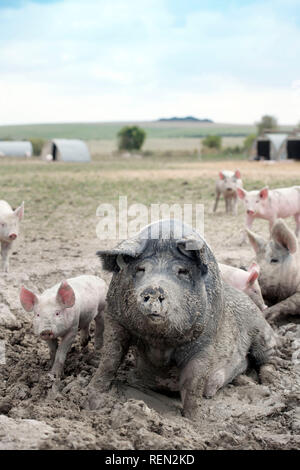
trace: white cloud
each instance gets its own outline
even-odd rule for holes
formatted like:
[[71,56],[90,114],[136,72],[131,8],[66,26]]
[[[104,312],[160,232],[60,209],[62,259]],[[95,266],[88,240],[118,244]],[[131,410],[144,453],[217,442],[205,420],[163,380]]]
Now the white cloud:
[[0,101],[2,105],[0,111],[0,122],[6,123],[25,122],[102,121],[155,119],[161,116],[193,114],[197,116],[210,117],[219,122],[231,122],[250,123],[256,121],[264,114],[269,113],[278,117],[282,123],[294,123],[299,121],[300,95],[292,86],[288,90],[276,88],[255,89],[247,88],[237,84],[225,85],[209,93],[200,91],[196,92],[182,91],[176,94],[172,91],[159,95],[156,89],[136,89],[135,95],[126,92],[126,88],[119,90],[117,95],[112,92],[89,95],[79,92],[75,97],[67,94],[57,97],[55,88],[45,84],[30,82],[19,84],[16,88],[13,81],[7,82],[0,81]]

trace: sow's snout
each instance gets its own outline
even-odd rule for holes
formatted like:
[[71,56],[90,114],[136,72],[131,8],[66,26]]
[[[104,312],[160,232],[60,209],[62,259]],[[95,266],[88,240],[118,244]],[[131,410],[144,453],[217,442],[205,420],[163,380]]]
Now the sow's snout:
[[167,312],[167,305],[168,303],[166,291],[162,286],[157,285],[155,286],[150,286],[144,287],[139,291],[138,296],[138,305],[141,312],[145,315],[151,320],[156,321],[164,319]]

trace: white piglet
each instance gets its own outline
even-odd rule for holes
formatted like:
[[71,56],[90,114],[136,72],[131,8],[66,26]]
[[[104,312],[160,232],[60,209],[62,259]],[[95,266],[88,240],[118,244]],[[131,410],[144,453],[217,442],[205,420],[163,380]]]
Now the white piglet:
[[[90,339],[89,332],[90,323],[94,319],[96,324],[95,333],[95,349],[98,350],[102,347],[103,340],[104,320],[103,316],[106,302],[107,286],[104,280],[98,277],[90,275],[82,275],[62,282],[46,290],[40,295],[35,294],[24,287],[21,288],[20,296],[20,300],[23,307],[27,312],[34,311],[34,317],[33,321],[34,333],[47,342],[50,351],[51,375],[59,377],[62,373],[67,353],[75,339],[79,328],[81,331],[81,344],[84,348]],[[62,339],[58,344],[58,338]]]
[[24,201],[18,209],[13,210],[9,204],[5,200],[0,200],[0,232],[1,254],[2,255],[1,270],[8,273],[9,267],[9,259],[11,251],[13,247],[14,242],[17,238],[19,234],[19,223],[22,219],[24,215]]
[[219,178],[216,182],[216,197],[213,212],[217,210],[219,199],[222,194],[225,202],[226,213],[231,213],[237,216],[237,204],[238,200],[237,193],[237,188],[242,188],[242,183],[241,174],[239,170],[233,171],[224,170],[219,172]]
[[260,286],[257,279],[258,279],[260,268],[254,261],[247,271],[228,265],[218,263],[221,273],[223,280],[232,286],[248,295],[261,311],[265,310],[267,307],[264,302],[262,295]]
[[246,212],[246,227],[250,229],[255,218],[261,218],[269,221],[270,232],[277,218],[284,218],[294,216],[296,223],[296,236],[298,236],[300,232],[300,186],[293,186],[295,187],[282,188],[271,190],[267,187],[256,191],[246,191],[241,188],[237,189],[238,197],[244,201]]

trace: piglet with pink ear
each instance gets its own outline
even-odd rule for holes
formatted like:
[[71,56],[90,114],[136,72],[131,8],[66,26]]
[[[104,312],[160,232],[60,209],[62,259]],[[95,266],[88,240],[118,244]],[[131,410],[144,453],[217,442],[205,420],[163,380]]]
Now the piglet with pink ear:
[[[95,332],[95,347],[98,351],[102,346],[104,325],[103,314],[106,301],[107,285],[101,278],[90,275],[82,275],[62,282],[45,291],[40,295],[35,294],[24,287],[21,288],[20,299],[23,308],[28,312],[34,311],[33,326],[35,334],[39,336],[48,343],[50,352],[51,374],[57,377],[61,375],[67,354],[76,337],[79,328],[81,331],[81,343],[82,347],[86,346],[90,338],[89,333],[90,321],[95,320],[96,327]],[[62,339],[58,345],[58,338]]]
[[[255,218],[261,218],[269,221],[270,232],[277,218],[284,218],[294,216],[296,223],[296,236],[298,236],[300,232],[300,186],[296,186],[271,190],[266,186],[260,190],[248,191],[238,187],[237,193],[239,198],[244,201],[246,213],[246,227],[250,229]],[[246,231],[243,240],[245,242],[246,235]]]
[[242,188],[242,183],[241,174],[239,170],[233,171],[224,170],[219,172],[219,177],[216,183],[216,197],[213,212],[217,210],[219,199],[222,194],[225,202],[226,213],[231,213],[237,216],[237,200],[238,202],[237,193],[237,188]]
[[15,241],[18,237],[19,233],[19,224],[22,219],[24,215],[24,201],[17,209],[13,210],[9,204],[5,200],[0,200],[0,239],[2,260],[1,267],[2,271],[8,272],[9,268],[9,258]]
[[260,269],[257,263],[253,262],[247,271],[232,266],[219,263],[219,267],[223,280],[229,284],[237,289],[242,291],[250,297],[254,303],[258,306],[261,311],[265,310],[267,307],[264,302],[262,295],[260,286],[258,282],[258,278]]

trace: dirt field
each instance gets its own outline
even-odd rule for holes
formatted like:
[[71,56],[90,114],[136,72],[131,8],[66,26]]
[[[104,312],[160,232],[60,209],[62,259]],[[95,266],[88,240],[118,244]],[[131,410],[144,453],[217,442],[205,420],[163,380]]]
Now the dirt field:
[[[97,365],[93,352],[93,340],[89,345],[89,353],[82,355],[78,339],[67,358],[64,376],[54,387],[47,375],[48,352],[44,343],[33,335],[30,314],[23,312],[17,295],[22,284],[39,292],[64,278],[82,274],[97,274],[109,281],[109,276],[103,272],[95,253],[100,247],[114,245],[116,241],[101,241],[96,238],[96,209],[102,201],[117,204],[119,195],[128,195],[128,202],[157,203],[203,203],[205,207],[205,238],[212,248],[218,260],[238,266],[248,264],[254,257],[249,245],[239,246],[244,218],[242,204],[237,217],[225,215],[223,200],[216,214],[212,214],[215,177],[220,169],[240,169],[244,178],[244,186],[250,189],[268,184],[272,188],[300,183],[300,164],[292,163],[265,164],[256,162],[240,162],[208,163],[189,159],[185,160],[147,159],[102,160],[88,165],[50,163],[0,160],[0,199],[5,199],[15,207],[25,199],[25,219],[22,225],[21,235],[11,259],[11,270],[9,274],[0,273],[0,339],[5,343],[6,363],[0,366],[0,449],[289,449],[300,449],[300,363],[299,359],[300,323],[287,322],[275,327],[283,341],[282,352],[290,362],[288,367],[278,369],[273,385],[267,386],[260,385],[253,371],[242,385],[232,384],[217,393],[214,398],[202,401],[202,420],[196,423],[182,417],[179,397],[164,396],[154,392],[137,390],[130,385],[130,370],[134,367],[132,354],[128,356],[104,408],[96,412],[89,411],[86,406],[86,388]],[[268,222],[256,221],[253,229],[268,237]],[[294,227],[294,220],[288,219],[289,226]]]

